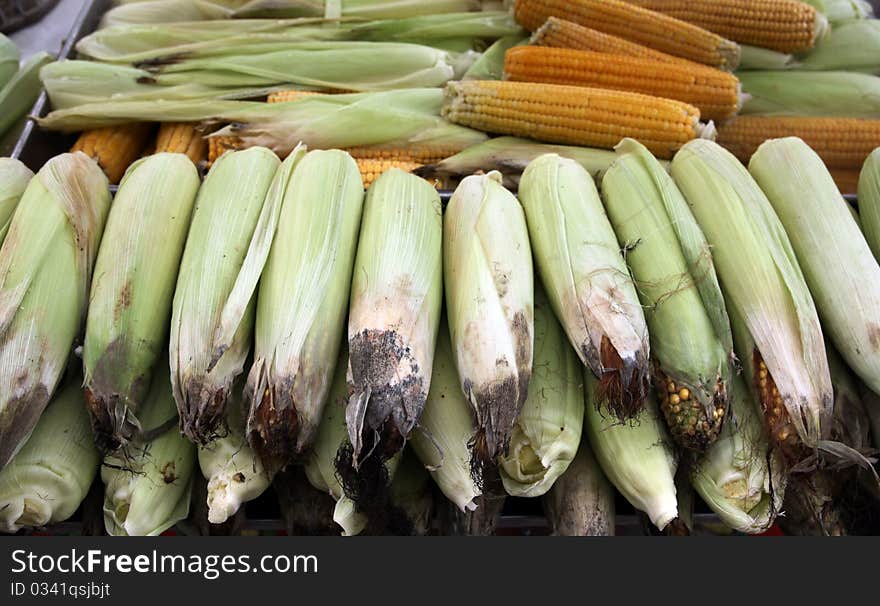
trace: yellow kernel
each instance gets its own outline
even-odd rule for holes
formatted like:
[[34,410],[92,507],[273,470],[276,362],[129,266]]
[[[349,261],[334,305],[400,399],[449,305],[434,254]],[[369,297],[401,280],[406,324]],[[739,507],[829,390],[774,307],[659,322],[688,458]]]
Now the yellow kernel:
[[680,397],[676,394],[675,394],[670,397],[670,401],[672,405],[678,405],[680,402]]
[[682,400],[688,400],[690,397],[690,393],[688,389],[687,388],[683,388],[679,391],[679,395]]

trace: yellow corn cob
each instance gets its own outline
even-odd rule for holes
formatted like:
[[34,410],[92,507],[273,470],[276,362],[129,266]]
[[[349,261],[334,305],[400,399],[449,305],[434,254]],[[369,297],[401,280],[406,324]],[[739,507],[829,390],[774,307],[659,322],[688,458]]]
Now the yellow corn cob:
[[452,122],[493,133],[515,135],[548,142],[612,149],[624,137],[636,138],[658,157],[668,159],[685,143],[700,136],[705,127],[699,123],[700,114],[698,109],[682,102],[634,93],[584,87],[504,81],[471,81],[449,82],[441,115]]
[[218,136],[218,137],[208,137],[208,166],[212,165],[216,160],[226,152],[232,150],[238,150],[244,147],[242,142],[237,136]]
[[580,25],[571,21],[555,17],[550,17],[544,23],[531,37],[530,45],[539,46],[584,50],[636,57],[666,62],[685,62],[689,65],[695,63],[685,59],[661,52],[635,42]]
[[378,158],[356,158],[356,162],[365,188],[369,188],[374,181],[385,172],[392,168],[397,168],[407,172],[410,172],[424,165],[419,163],[410,161]]
[[827,21],[814,7],[796,0],[715,0],[700,2],[689,0],[625,0],[629,3],[691,23],[738,42],[763,47],[785,53],[802,52],[812,48],[817,37],[827,26]]
[[706,66],[694,64],[672,64],[651,59],[564,48],[552,48],[532,46],[518,46],[507,51],[505,59],[505,72],[508,80],[580,86],[591,86],[640,93],[674,99],[695,105],[704,119],[724,120],[736,114],[740,105],[739,80],[732,74]]
[[196,130],[194,124],[175,122],[174,123],[161,123],[157,136],[154,153],[168,152],[175,153],[182,153],[188,156],[193,163],[198,164],[206,159],[208,145],[205,140]]
[[531,31],[535,31],[550,17],[555,16],[662,51],[669,54],[721,68],[733,70],[738,65],[740,52],[737,44],[716,34],[689,23],[633,5],[621,0],[516,0],[514,7],[515,18],[522,26]]
[[104,171],[111,183],[118,184],[130,164],[138,159],[147,142],[152,125],[148,123],[130,123],[119,126],[107,127],[83,131],[72,148],[71,152],[81,151],[95,160]]
[[461,146],[448,146],[427,145],[423,146],[403,147],[373,146],[344,148],[354,159],[373,159],[403,161],[424,164],[435,163],[452,156],[462,151]]
[[267,100],[268,103],[279,103],[297,100],[303,97],[318,95],[323,93],[316,91],[288,90],[280,91],[269,94]]
[[829,168],[829,171],[837,186],[842,194],[853,194],[857,192],[860,175],[859,169],[841,169]]
[[769,139],[795,136],[804,140],[821,158],[828,168],[858,171],[872,150],[880,145],[880,120],[851,118],[763,116],[742,116],[719,128],[717,142],[728,149],[741,161],[747,163],[760,144]]

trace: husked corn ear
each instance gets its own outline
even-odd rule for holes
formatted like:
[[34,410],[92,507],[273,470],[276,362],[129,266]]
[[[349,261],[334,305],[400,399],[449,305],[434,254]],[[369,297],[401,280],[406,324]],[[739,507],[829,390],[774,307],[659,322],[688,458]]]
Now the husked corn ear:
[[574,458],[580,444],[584,412],[584,401],[581,366],[553,312],[545,295],[539,291],[536,295],[534,312],[535,350],[534,365],[527,398],[513,428],[509,451],[499,458],[499,472],[506,492],[513,496],[533,497],[545,494],[565,471]]
[[116,126],[87,130],[81,134],[72,148],[71,152],[81,151],[95,160],[104,171],[111,183],[118,184],[131,164],[140,157],[142,150],[146,147],[152,127],[151,123],[141,122],[136,122]]
[[196,129],[192,123],[161,123],[158,131],[154,153],[168,152],[175,153],[181,153],[189,157],[192,162],[197,165],[206,160],[208,143]]
[[385,461],[401,450],[418,421],[425,404],[431,380],[431,364],[434,354],[443,295],[442,282],[443,263],[441,248],[443,236],[441,202],[436,190],[425,180],[397,169],[385,173],[370,187],[366,197],[351,287],[348,329],[348,373],[349,395],[346,418],[355,467],[372,452]]
[[384,174],[393,169],[397,169],[409,173],[422,166],[421,163],[403,160],[389,160],[377,158],[356,158],[356,162],[359,170],[364,187],[368,188]]
[[749,171],[766,194],[787,233],[821,318],[824,330],[848,364],[872,391],[880,392],[880,268],[847,205],[818,155],[801,139],[789,137],[767,141],[759,147],[749,163]]
[[228,403],[225,421],[227,432],[209,444],[198,447],[198,461],[202,474],[208,480],[207,489],[208,521],[213,524],[222,524],[235,515],[243,504],[258,497],[269,487],[272,478],[248,444],[245,435],[244,419],[241,410],[241,402],[236,398]]
[[543,506],[553,536],[613,536],[615,532],[615,490],[604,474],[584,434],[576,455],[565,472],[559,477],[550,490],[543,498]]
[[236,379],[241,373],[250,348],[253,330],[255,302],[253,298],[262,264],[254,268],[245,263],[248,255],[255,254],[262,241],[262,263],[272,239],[265,233],[274,227],[281,201],[274,193],[270,204],[267,196],[280,163],[274,153],[265,148],[256,148],[226,154],[213,165],[198,193],[176,283],[172,309],[169,353],[172,385],[184,435],[197,444],[206,444],[223,432],[224,412]]
[[[856,169],[838,169],[829,167],[829,171],[841,194],[854,194],[858,189],[858,184],[860,175],[860,171]],[[858,216],[850,205],[850,210],[852,210],[855,217],[861,228],[861,223],[858,219]]]
[[566,20],[551,16],[534,33],[530,41],[530,45],[549,47],[574,49],[647,59],[669,63],[683,63],[687,65],[699,65],[675,56],[664,53],[638,43]]
[[526,214],[538,271],[553,308],[581,360],[600,379],[595,401],[621,419],[630,419],[642,409],[649,387],[649,342],[645,318],[634,286],[592,177],[577,162],[552,154],[546,154],[529,163],[520,182],[519,196]]
[[515,135],[553,143],[599,147],[611,149],[624,137],[637,138],[659,157],[668,158],[687,141],[702,136],[703,130],[698,109],[682,102],[635,93],[595,88],[524,82],[496,81],[463,81],[448,83],[442,115],[452,122],[492,133]]
[[99,448],[105,451],[114,451],[126,445],[139,431],[138,409],[149,387],[155,366],[168,367],[159,357],[166,346],[175,285],[199,182],[197,170],[190,160],[182,154],[161,153],[139,160],[128,170],[115,197],[97,258],[91,291],[83,352],[86,398]]
[[522,46],[508,50],[505,60],[505,72],[508,80],[612,89],[638,93],[682,101],[696,106],[704,119],[724,120],[736,114],[740,106],[739,81],[732,74],[706,66],[664,62],[645,58],[574,49]]
[[868,156],[864,163],[859,177],[858,186],[859,214],[864,235],[876,259],[880,262],[880,146]]
[[477,429],[473,444],[473,459],[476,469],[491,466],[498,455],[506,451],[514,425],[525,401],[533,363],[534,292],[531,249],[523,210],[514,196],[501,185],[501,175],[494,171],[484,175],[476,175],[463,179],[447,206],[444,219],[443,258],[446,304],[451,341],[462,389],[475,412]]
[[6,235],[14,213],[22,196],[34,174],[19,160],[11,158],[0,158],[0,245]]
[[822,332],[815,306],[787,235],[767,198],[747,170],[733,155],[713,142],[699,141],[685,146],[674,158],[671,168],[672,175],[688,202],[712,249],[713,260],[723,289],[732,324],[739,324],[742,337],[735,341],[737,354],[752,381],[752,390],[763,409],[773,443],[782,446],[789,458],[801,458],[804,447],[815,448],[828,434],[833,400]]
[[588,441],[606,476],[622,495],[637,509],[646,513],[657,528],[663,530],[679,516],[675,477],[677,463],[672,445],[659,414],[653,397],[649,396],[642,411],[631,421],[620,421],[601,413],[599,409],[600,382],[586,369],[584,375],[586,400],[584,426]]
[[140,420],[144,429],[132,442],[125,457],[108,456],[101,467],[101,477],[105,486],[104,511],[105,531],[112,536],[157,536],[188,516],[193,479],[196,472],[196,447],[179,433],[176,409],[170,386],[168,367],[162,363],[155,374],[142,407]]
[[828,30],[828,21],[824,16],[806,3],[795,0],[713,0],[709,2],[696,2],[685,0],[625,0],[630,3],[694,24],[734,41],[763,47],[786,53],[802,52],[812,48],[816,40]]
[[739,62],[739,48],[737,44],[705,29],[669,16],[642,8],[621,0],[515,0],[514,13],[516,20],[528,30],[535,31],[550,17],[557,17],[638,43],[666,53],[723,69],[734,70]]
[[303,454],[314,440],[343,337],[364,195],[362,183],[354,159],[340,150],[312,151],[302,157],[302,150],[287,157],[276,176],[277,191],[283,200],[274,239],[261,277],[257,302],[254,359],[248,378],[247,393],[250,399],[247,429],[249,442],[270,472],[283,468],[297,455]]
[[243,149],[245,146],[241,139],[235,136],[219,136],[208,138],[208,156],[207,165],[210,166],[225,153],[228,151]]
[[60,155],[50,159],[29,183],[13,215],[0,252],[0,398],[0,470],[4,467],[29,436],[59,383],[75,339],[80,333],[88,301],[92,270],[110,204],[110,195],[107,179],[95,162],[82,153]]
[[732,336],[724,301],[712,261],[710,249],[685,200],[670,176],[642,145],[628,138],[617,147],[618,158],[605,173],[601,184],[605,206],[635,281],[649,329],[654,380],[661,409],[673,438],[685,448],[703,453],[717,437],[728,409],[728,389],[733,376],[732,363],[734,359]]
[[357,160],[376,160],[423,164],[437,162],[461,152],[463,148],[459,145],[430,144],[426,145],[391,146],[379,145],[345,148],[344,150]]
[[820,157],[828,168],[858,170],[873,149],[880,146],[880,120],[868,119],[801,116],[739,116],[718,128],[717,142],[746,164],[761,144],[766,140],[785,137],[798,137],[805,141]]
[[477,498],[481,496],[483,490],[474,479],[471,469],[470,443],[476,431],[471,406],[462,392],[448,331],[443,328],[439,332],[433,363],[432,378],[429,394],[417,429],[413,432],[410,443],[416,455],[429,472],[444,496],[463,512],[474,511],[477,507]]
[[754,534],[766,531],[773,523],[782,507],[787,479],[786,469],[779,452],[772,449],[757,406],[742,378],[737,376],[730,384],[729,399],[730,412],[719,437],[698,461],[689,474],[691,482],[702,499],[728,526],[739,532]]
[[0,532],[14,533],[23,528],[38,528],[65,521],[74,514],[85,497],[98,471],[100,456],[93,443],[88,415],[85,408],[81,389],[79,383],[71,383],[57,394],[41,416],[30,438],[9,464],[0,471]]
[[316,91],[294,90],[284,90],[269,94],[267,98],[267,103],[281,103],[298,100],[304,97],[311,96],[324,93]]

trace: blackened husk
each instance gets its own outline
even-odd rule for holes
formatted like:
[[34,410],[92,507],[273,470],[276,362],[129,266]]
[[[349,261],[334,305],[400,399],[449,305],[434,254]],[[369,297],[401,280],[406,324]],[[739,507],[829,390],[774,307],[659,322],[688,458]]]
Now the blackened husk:
[[[650,387],[648,360],[638,353],[635,360],[626,361],[622,359],[608,337],[603,335],[599,355],[601,372],[599,373],[598,402],[622,421],[634,418],[643,409]],[[586,359],[591,360],[597,357],[588,355]]]

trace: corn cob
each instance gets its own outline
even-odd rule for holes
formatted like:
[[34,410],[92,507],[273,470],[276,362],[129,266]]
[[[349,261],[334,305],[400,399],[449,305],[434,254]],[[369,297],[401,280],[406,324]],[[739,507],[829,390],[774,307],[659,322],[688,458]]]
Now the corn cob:
[[880,77],[862,73],[838,71],[814,72],[790,70],[786,71],[754,71],[738,73],[745,96],[741,114],[784,116],[809,116],[876,119],[880,112]]
[[525,210],[537,268],[554,310],[581,360],[601,380],[596,401],[622,419],[630,419],[642,409],[649,387],[649,352],[648,333],[638,296],[592,178],[578,163],[547,153],[530,163],[520,182],[519,196]]
[[633,57],[668,63],[679,63],[689,65],[701,65],[653,49],[638,43],[593,29],[573,22],[551,16],[533,34],[530,41],[530,45],[559,48],[566,48]]
[[356,162],[365,188],[369,188],[380,176],[393,169],[397,169],[406,172],[411,172],[424,165],[416,162],[401,160],[388,160],[377,158],[357,158]]
[[175,284],[199,181],[197,172],[191,161],[183,154],[159,154],[137,161],[127,172],[116,195],[95,266],[95,279],[92,285],[83,352],[86,396],[99,448],[106,451],[115,451],[126,445],[139,430],[138,409],[149,387],[154,367],[168,365],[158,361],[167,339]]
[[543,292],[537,291],[535,305],[535,359],[527,398],[513,428],[509,452],[499,457],[499,471],[506,492],[513,496],[533,497],[545,494],[565,471],[574,458],[581,440],[584,400],[581,369],[578,358],[569,345],[565,334],[552,312],[549,302]]
[[250,348],[254,319],[253,295],[262,264],[250,272],[246,260],[253,245],[254,252],[263,238],[263,262],[272,237],[267,235],[280,207],[278,196],[266,199],[280,163],[272,152],[264,148],[252,148],[248,150],[227,154],[214,164],[199,192],[177,278],[172,309],[169,353],[173,390],[184,435],[197,444],[206,444],[223,431],[222,422],[235,379],[241,372]]
[[491,465],[499,454],[506,451],[515,422],[525,400],[533,363],[533,285],[532,260],[527,229],[522,209],[514,196],[502,187],[500,173],[492,172],[487,175],[467,177],[458,186],[445,211],[443,244],[445,292],[451,339],[462,389],[475,412],[477,427],[473,448],[475,468],[480,469]]
[[[880,267],[830,175],[819,157],[806,143],[795,137],[767,141],[759,147],[749,163],[749,171],[764,191],[787,233],[821,317],[824,330],[849,365],[871,390],[880,393]],[[825,244],[831,241],[837,243],[832,248]]]
[[439,196],[432,186],[423,179],[392,168],[369,189],[366,199],[352,281],[348,331],[349,360],[348,373],[349,395],[346,418],[356,468],[364,455],[375,450],[382,459],[388,459],[401,450],[420,416],[427,397],[443,295],[442,282],[442,209]]
[[575,457],[565,472],[559,477],[550,490],[543,498],[543,505],[553,536],[613,536],[615,532],[615,490],[604,474],[584,435]]
[[475,81],[449,82],[446,91],[447,98],[442,111],[443,116],[452,122],[488,132],[526,137],[548,142],[599,147],[610,149],[627,136],[638,139],[659,157],[668,158],[686,142],[701,136],[703,130],[698,109],[685,103],[633,93],[592,88],[519,82]]
[[736,43],[692,24],[630,4],[622,0],[515,0],[514,14],[517,21],[527,29],[534,32],[550,17],[557,17],[638,43],[665,53],[727,70],[734,70],[739,62],[739,49]]
[[824,34],[828,27],[827,19],[808,4],[794,0],[713,0],[709,2],[692,2],[685,0],[625,0],[628,2],[693,24],[737,42],[755,45],[786,53],[802,52],[812,48],[816,40]]
[[110,456],[105,459],[101,469],[101,477],[105,486],[104,509],[105,530],[112,536],[157,536],[188,516],[193,480],[196,473],[196,447],[177,432],[177,414],[170,386],[170,378],[167,366],[162,363],[155,374],[141,409],[141,420],[145,430],[135,438],[125,458]]
[[198,461],[202,473],[208,481],[207,490],[208,521],[212,524],[222,524],[235,515],[243,504],[260,496],[269,486],[272,479],[246,441],[244,421],[240,407],[242,402],[233,400],[227,407],[225,424],[228,432],[207,445],[198,447]]
[[48,161],[29,183],[13,216],[0,253],[0,423],[0,470],[6,464],[28,437],[56,388],[67,362],[74,340],[80,333],[87,304],[93,265],[110,204],[110,195],[107,180],[95,163],[82,153],[60,155]]
[[2,244],[10,225],[12,218],[21,198],[34,174],[21,161],[11,158],[0,158],[0,244]]
[[602,178],[602,189],[606,209],[635,280],[649,329],[654,378],[661,408],[673,438],[685,448],[703,453],[719,435],[728,407],[728,390],[732,379],[733,341],[725,305],[706,241],[687,204],[672,179],[643,146],[628,138],[617,147],[619,156]]
[[816,448],[828,435],[832,403],[831,386],[821,329],[816,310],[790,242],[770,203],[746,169],[728,152],[713,142],[701,141],[686,145],[676,156],[671,165],[672,175],[688,202],[712,249],[714,263],[723,289],[734,332],[736,349],[757,400],[761,404],[773,443],[782,447],[790,460],[802,458],[805,448]]
[[27,443],[0,473],[0,531],[13,533],[23,528],[41,527],[61,522],[72,516],[86,496],[98,470],[100,457],[92,441],[88,415],[84,406],[82,392],[78,383],[72,383],[59,392],[43,413]]
[[475,483],[470,464],[470,442],[476,431],[470,405],[462,392],[448,331],[442,328],[439,332],[433,363],[432,378],[429,394],[417,430],[413,432],[410,443],[416,455],[428,470],[444,496],[463,512],[474,511],[482,491],[479,481]]
[[844,118],[786,116],[741,116],[719,127],[716,141],[746,164],[759,146],[766,140],[790,136],[801,138],[818,153],[827,167],[841,169],[859,169],[874,148],[880,146],[880,120]]
[[312,96],[326,93],[323,91],[289,90],[283,90],[275,92],[269,94],[267,98],[267,103],[281,103],[298,100],[304,97]]
[[111,183],[118,184],[130,165],[139,158],[147,143],[152,127],[150,123],[131,123],[114,127],[99,128],[86,131],[81,134],[71,149],[72,152],[80,151],[93,158],[104,171]]
[[675,478],[677,464],[672,446],[652,396],[648,397],[644,408],[633,421],[621,422],[603,415],[599,410],[599,382],[589,371],[584,371],[586,399],[584,427],[587,438],[606,476],[622,495],[637,509],[646,513],[657,528],[662,530],[679,517]]
[[880,262],[880,146],[867,157],[861,171],[858,184],[859,214],[864,235],[876,259]]
[[[326,404],[323,408],[314,440],[306,455],[303,466],[309,482],[313,487],[332,497],[335,504],[332,519],[341,530],[344,536],[353,536],[361,533],[367,527],[368,519],[365,514],[357,511],[353,502],[346,496],[335,465],[338,456],[349,442],[345,416],[345,409],[348,398],[347,379],[348,353],[346,348],[342,348],[333,375]],[[381,479],[387,482],[387,477]]]
[[276,234],[261,279],[257,303],[254,362],[249,374],[247,390],[251,401],[247,429],[249,442],[270,472],[279,470],[308,448],[314,438],[327,395],[343,335],[363,200],[363,188],[354,159],[339,150],[310,152],[300,160],[297,152],[286,159],[276,179],[283,198]]
[[207,154],[207,143],[191,123],[162,123],[159,128],[153,153],[169,152],[174,153],[181,153],[187,156],[194,164],[198,165],[206,160]]
[[764,532],[772,525],[782,506],[787,478],[785,467],[779,453],[770,449],[769,441],[760,416],[760,411],[742,378],[737,377],[731,382],[729,398],[730,413],[718,439],[699,460],[690,473],[691,482],[701,497],[726,525],[740,532],[751,534]]
[[841,194],[854,194],[857,192],[860,175],[859,169],[837,169],[829,166],[829,171]]
[[632,57],[575,49],[522,46],[509,49],[505,59],[505,72],[508,80],[601,88],[633,92],[682,101],[696,106],[704,119],[724,120],[736,114],[740,106],[739,83],[736,76],[707,66],[663,62],[641,57]]

